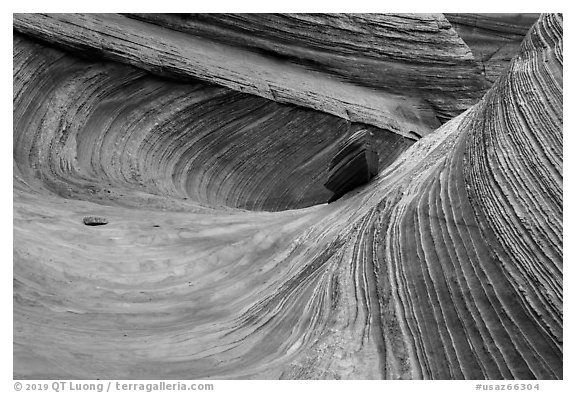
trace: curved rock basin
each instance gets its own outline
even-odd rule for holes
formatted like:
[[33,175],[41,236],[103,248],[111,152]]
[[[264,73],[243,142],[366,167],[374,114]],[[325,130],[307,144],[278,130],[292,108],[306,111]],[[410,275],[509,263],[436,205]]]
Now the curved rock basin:
[[[408,117],[397,120],[398,129],[361,124],[328,111],[284,103],[201,81],[165,79],[126,64],[83,58],[23,35],[14,36],[14,377],[40,379],[257,378],[335,379],[339,378],[436,379],[562,379],[562,16],[544,14],[529,32],[511,66],[477,104],[418,141],[409,137]],[[380,171],[372,181],[327,205],[331,193],[323,187],[330,162],[340,143],[361,127],[370,127],[377,141]],[[84,225],[86,216],[92,220],[106,225]],[[67,39],[64,29],[55,41]]]

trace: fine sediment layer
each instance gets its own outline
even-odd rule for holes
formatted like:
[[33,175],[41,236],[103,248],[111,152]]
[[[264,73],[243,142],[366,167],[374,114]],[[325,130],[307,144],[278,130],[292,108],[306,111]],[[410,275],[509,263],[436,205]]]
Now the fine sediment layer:
[[[277,182],[284,181],[293,156],[300,154],[298,169],[327,167],[339,144],[360,127],[325,113],[290,107],[201,82],[177,84],[120,64],[85,61],[17,35],[14,48],[14,377],[18,379],[247,378],[340,379],[362,378],[413,379],[562,379],[562,100],[563,28],[562,15],[542,15],[523,41],[518,55],[480,102],[411,146],[398,133],[375,129],[375,135],[385,133],[380,146],[400,155],[383,165],[375,180],[332,203],[274,212],[241,210],[238,201],[246,200],[250,208],[262,208],[268,199],[244,195],[275,195]],[[331,135],[328,145],[318,144],[303,127]],[[107,225],[84,226],[84,217],[106,218]],[[233,132],[240,127],[226,125],[246,122],[245,132]],[[236,152],[237,138],[248,138]],[[216,151],[197,152],[214,143]],[[276,156],[283,148],[291,159]],[[266,156],[268,149],[277,149],[274,156]]]

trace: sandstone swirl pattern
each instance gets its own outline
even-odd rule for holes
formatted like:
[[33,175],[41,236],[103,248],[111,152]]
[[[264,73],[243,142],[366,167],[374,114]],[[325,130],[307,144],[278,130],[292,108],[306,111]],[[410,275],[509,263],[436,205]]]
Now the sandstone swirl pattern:
[[[562,15],[543,15],[531,29],[509,68],[476,105],[414,143],[408,131],[433,127],[424,113],[409,105],[416,117],[393,118],[394,110],[369,125],[352,123],[338,113],[293,106],[200,81],[172,82],[124,64],[84,60],[31,39],[30,35],[69,48],[70,30],[46,30],[41,18],[16,15],[14,45],[14,378],[257,378],[562,379]],[[377,137],[381,169],[375,180],[333,203],[319,205],[331,196],[322,186],[328,166],[339,145],[361,127],[370,127]],[[82,224],[85,216],[105,217],[109,224],[95,227]]]

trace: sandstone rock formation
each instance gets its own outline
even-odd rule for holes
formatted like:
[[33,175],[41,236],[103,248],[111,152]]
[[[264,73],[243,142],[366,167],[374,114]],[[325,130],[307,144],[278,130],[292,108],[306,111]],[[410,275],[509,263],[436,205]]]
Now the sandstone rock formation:
[[512,58],[517,54],[521,43],[531,26],[538,18],[538,14],[507,14],[489,13],[487,14],[446,14],[447,18],[472,51],[475,57],[481,64],[483,73],[490,82],[494,82],[502,74]]
[[[422,47],[432,57],[411,69],[408,61],[387,56],[387,48],[370,47],[378,39],[360,28],[372,19],[338,16],[300,17],[298,21],[343,28],[341,44],[363,61],[387,62],[396,76],[436,71],[436,89],[409,78],[412,88],[366,86],[360,73],[341,78],[349,64],[335,62],[339,48],[320,48],[326,37],[295,36],[280,17],[182,18],[172,31],[132,17],[112,15],[14,15],[14,264],[14,377],[41,379],[221,378],[562,379],[562,15],[542,15],[528,33],[508,69],[476,104],[435,130],[436,125],[468,106],[484,87],[475,79],[477,63],[443,16],[379,16],[374,30],[392,28],[388,41],[410,48]],[[324,188],[331,161],[348,138],[363,128],[374,134],[380,169],[375,179],[328,205],[330,192]],[[255,52],[242,30],[252,23],[264,32],[253,45],[288,57],[284,60]],[[358,28],[361,47],[349,46],[346,31]],[[105,217],[107,225],[84,226],[84,217]],[[441,57],[430,36],[452,44]],[[175,22],[172,16],[155,18],[157,24]],[[461,96],[453,85],[462,75]],[[214,42],[203,38],[211,31],[217,32]],[[274,26],[282,27],[277,37],[270,34]]]
[[[118,15],[14,14],[14,25],[17,30],[78,52],[97,53],[109,58],[126,62],[162,75],[173,75],[181,79],[189,76],[267,98],[277,102],[291,103],[329,113],[352,121],[366,123],[407,135],[411,132],[424,136],[444,121],[463,111],[480,98],[488,85],[481,74],[481,69],[469,49],[442,15],[358,16],[265,16],[258,15],[234,16],[218,15],[216,24],[207,14],[199,19],[164,16],[146,17],[157,23],[166,24],[170,29]],[[313,40],[305,34],[307,25],[315,25],[320,31]],[[245,31],[249,25],[267,37],[262,40]],[[277,55],[270,57],[248,50],[255,48]],[[278,41],[278,34],[289,39],[289,45]],[[226,44],[206,40],[205,36],[218,39]],[[278,56],[289,61],[279,61]]]
[[[445,122],[469,107],[479,99],[489,85],[481,75],[481,69],[466,46],[442,14],[389,14],[385,16],[374,14],[180,14],[173,15],[143,14],[128,14],[129,17],[147,21],[161,26],[258,52],[272,55],[304,66],[308,69],[328,73],[348,82],[378,91],[380,96],[399,97],[409,97],[418,102],[419,111],[431,110],[440,121]],[[398,110],[394,108],[395,116],[401,116]]]

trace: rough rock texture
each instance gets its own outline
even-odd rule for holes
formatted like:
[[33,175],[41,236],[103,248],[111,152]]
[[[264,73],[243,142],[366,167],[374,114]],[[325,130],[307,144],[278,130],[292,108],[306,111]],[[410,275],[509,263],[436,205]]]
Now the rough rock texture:
[[[190,76],[276,101],[290,103],[326,112],[356,122],[361,122],[388,129],[403,135],[425,135],[448,119],[468,108],[480,98],[488,86],[470,50],[442,15],[358,16],[319,15],[285,16],[279,15],[205,16],[195,25],[196,18],[156,16],[154,22],[167,24],[170,29],[118,15],[72,14],[14,14],[14,26],[16,30],[80,52],[97,53],[164,75],[172,75],[181,79]],[[266,38],[259,38],[246,30],[247,26],[260,31]],[[278,43],[279,36],[289,38],[290,44]],[[207,40],[205,36],[220,40],[218,42]],[[320,32],[306,27],[313,25]],[[314,35],[313,41],[306,32]]]
[[495,82],[509,64],[511,60],[518,52],[523,39],[532,25],[538,18],[539,14],[515,14],[489,13],[487,14],[445,14],[454,28],[474,53],[474,57],[480,62],[483,72],[490,82]]
[[398,96],[423,97],[422,107],[431,107],[437,117],[443,122],[450,119],[475,103],[489,86],[481,75],[477,62],[471,57],[469,49],[454,31],[444,16],[439,14],[200,14],[128,14],[128,16],[160,25],[175,30],[267,54],[306,66],[307,68],[329,73],[345,81]]
[[[529,32],[509,69],[476,105],[417,142],[381,169],[375,180],[333,203],[271,213],[234,209],[242,199],[264,207],[266,198],[244,199],[246,195],[267,194],[286,178],[282,165],[290,166],[292,156],[318,147],[313,142],[299,143],[305,128],[330,129],[332,152],[323,144],[300,161],[298,168],[319,167],[314,156],[328,165],[338,145],[357,129],[332,115],[287,106],[197,82],[184,85],[153,77],[125,65],[85,62],[17,36],[14,51],[14,378],[351,378],[562,379],[562,16],[544,14]],[[252,133],[227,124],[246,121],[257,135],[238,148],[238,139]],[[106,217],[108,225],[96,227],[84,226],[85,216]],[[290,151],[286,156],[266,156],[267,147],[278,144]],[[407,143],[398,134],[390,132],[386,146]],[[285,125],[264,127],[268,119]],[[60,34],[72,34],[68,26]]]

